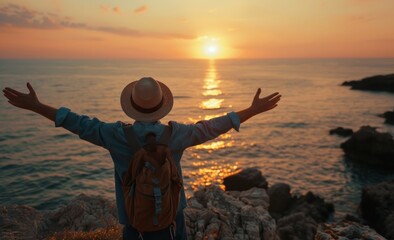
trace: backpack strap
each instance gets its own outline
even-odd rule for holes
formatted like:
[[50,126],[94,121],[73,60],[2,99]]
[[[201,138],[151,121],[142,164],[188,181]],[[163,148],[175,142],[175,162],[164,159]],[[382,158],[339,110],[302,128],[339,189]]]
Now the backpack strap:
[[172,130],[171,126],[166,126],[168,125],[164,126],[164,130],[158,142],[159,144],[168,145],[170,139],[172,134]]
[[123,130],[125,134],[126,139],[129,145],[132,149],[134,152],[141,148],[141,145],[138,140],[135,133],[132,125],[128,125],[123,127]]

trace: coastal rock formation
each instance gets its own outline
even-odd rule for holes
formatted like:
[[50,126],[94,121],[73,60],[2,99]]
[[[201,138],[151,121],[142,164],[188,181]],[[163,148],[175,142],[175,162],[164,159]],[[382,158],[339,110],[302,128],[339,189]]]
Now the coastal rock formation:
[[31,207],[18,205],[13,205],[11,206],[0,206],[0,239],[39,239],[40,234],[46,227],[44,222],[44,218],[42,213]]
[[368,224],[374,228],[380,233],[388,239],[394,239],[394,180],[390,180],[392,181],[385,182],[370,186],[364,187],[362,191],[362,195],[360,207],[362,214],[363,218],[367,219]]
[[351,86],[351,89],[363,90],[380,91],[394,92],[394,74],[391,74],[387,75],[380,75],[368,77],[361,80],[353,81],[346,81],[341,85],[347,86]]
[[329,131],[330,135],[334,135],[335,134],[343,137],[347,137],[352,135],[353,134],[353,130],[348,128],[338,127],[334,129],[332,129]]
[[303,213],[304,216],[312,218],[316,222],[318,223],[326,221],[330,215],[334,213],[334,205],[330,203],[326,203],[324,199],[310,192],[304,195],[298,196],[291,196],[290,191],[291,189],[289,185],[284,183],[277,183],[267,190],[270,198],[270,207],[269,205],[270,214],[276,219],[280,219],[283,217],[291,215],[297,213]]
[[269,209],[270,213],[277,221],[277,235],[282,239],[308,239],[313,239],[317,230],[318,223],[325,222],[334,211],[334,207],[333,204],[327,203],[321,198],[315,195],[311,192],[309,192],[305,195],[299,196],[291,196],[291,188],[288,184],[282,183],[277,183],[268,189],[268,193],[270,198],[270,204]]
[[101,228],[105,228],[118,225],[116,204],[112,201],[107,200],[97,196],[89,196],[82,194],[71,201],[65,206],[47,216],[48,221],[47,226],[52,230],[65,229],[75,231],[89,231]]
[[267,189],[268,185],[267,181],[266,180],[262,175],[261,171],[255,168],[247,168],[238,173],[229,176],[224,178],[223,183],[225,185],[226,191],[244,191],[249,189],[253,187],[263,188]]
[[289,207],[292,201],[292,197],[290,193],[291,189],[290,185],[289,185],[285,183],[276,183],[268,189],[268,193],[270,200],[269,210],[271,214],[279,213],[278,214],[285,212]]
[[355,222],[347,221],[341,221],[343,222],[328,224],[320,224],[314,240],[331,240],[335,239],[348,240],[354,239],[361,240],[387,240],[375,231],[369,227]]
[[393,111],[388,111],[378,116],[385,118],[385,122],[386,124],[390,124],[394,125],[394,108]]
[[299,213],[294,213],[284,217],[280,218],[277,222],[277,233],[278,237],[282,240],[301,239],[309,240],[313,240],[317,230],[317,223],[311,218],[307,216],[301,212],[297,212]]
[[259,188],[253,188],[247,191],[241,192],[234,191],[232,192],[225,192],[218,187],[214,186],[209,186],[201,190],[196,191],[193,197],[189,199],[189,207],[185,209],[185,216],[188,229],[188,238],[198,240],[207,239],[232,239],[236,240],[249,239],[256,239],[273,240],[277,239],[276,232],[276,227],[275,220],[269,214],[268,209],[268,196],[265,189]]
[[116,210],[116,206],[113,201],[109,201],[97,196],[89,196],[82,194],[70,201],[66,206],[61,207],[59,210],[42,212],[30,207],[17,205],[5,206],[0,206],[0,239],[42,239],[46,236],[51,236],[54,232],[67,230],[74,231],[91,231],[102,228],[110,228],[118,225]]
[[352,135],[353,136],[339,146],[344,150],[346,157],[352,160],[365,163],[376,166],[394,168],[394,143],[393,136],[389,133],[382,133],[378,132],[375,128],[368,126],[362,126],[359,130]]

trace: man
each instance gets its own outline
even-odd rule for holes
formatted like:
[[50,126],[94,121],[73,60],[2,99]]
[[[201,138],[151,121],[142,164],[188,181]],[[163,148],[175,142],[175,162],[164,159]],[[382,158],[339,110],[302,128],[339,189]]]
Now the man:
[[[37,113],[55,122],[55,127],[62,127],[76,134],[81,138],[94,144],[106,148],[109,152],[114,162],[115,176],[116,200],[118,212],[119,222],[124,225],[123,234],[123,239],[138,239],[139,233],[129,225],[124,205],[124,199],[121,184],[122,175],[127,171],[133,153],[127,141],[123,128],[125,124],[119,121],[114,123],[104,123],[96,118],[90,119],[89,117],[71,112],[67,107],[55,108],[40,102],[32,86],[27,82],[29,93],[25,94],[10,88],[6,87],[3,92],[9,103],[19,108],[26,109]],[[135,121],[133,125],[134,132],[141,144],[145,144],[145,137],[147,133],[153,133],[158,140],[163,135],[165,125],[158,121],[171,111],[173,104],[173,96],[169,88],[164,84],[151,78],[147,77],[128,84],[123,90],[121,96],[121,105],[124,112]],[[261,90],[259,87],[249,108],[236,112],[231,112],[226,115],[193,124],[182,124],[172,121],[168,122],[172,132],[168,146],[182,178],[182,173],[180,161],[184,150],[189,147],[200,144],[217,137],[233,128],[238,131],[241,123],[258,114],[275,108],[281,97],[277,92],[260,99]],[[176,232],[175,239],[186,239],[186,228],[184,219],[183,210],[186,206],[186,198],[183,188],[176,220]],[[144,233],[144,239],[169,239],[158,237],[163,236],[162,233]]]

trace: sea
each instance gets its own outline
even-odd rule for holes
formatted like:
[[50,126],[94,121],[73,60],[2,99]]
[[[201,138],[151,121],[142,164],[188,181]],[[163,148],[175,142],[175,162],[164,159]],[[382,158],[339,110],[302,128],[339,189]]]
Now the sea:
[[[290,184],[293,195],[301,195],[310,191],[333,203],[338,218],[347,214],[357,215],[362,187],[394,178],[394,172],[383,168],[376,168],[352,162],[345,157],[340,145],[346,138],[328,134],[329,130],[340,126],[357,130],[364,125],[376,127],[378,131],[394,134],[394,126],[385,124],[379,115],[394,108],[394,94],[385,92],[356,91],[340,85],[345,81],[394,72],[394,59],[289,59],[233,60],[10,60],[2,59],[0,63],[0,88],[9,87],[27,93],[26,82],[30,82],[35,89],[41,102],[54,107],[67,107],[77,113],[98,118],[105,122],[119,121],[134,123],[123,112],[120,106],[120,94],[124,86],[145,76],[150,76],[167,84],[174,94],[174,108],[161,122],[166,123],[171,120],[183,123],[193,123],[247,108],[251,103],[257,89],[262,88],[262,97],[278,91],[283,97],[275,109],[256,116],[243,123],[239,132],[232,130],[216,139],[186,150],[181,161],[187,195],[192,196],[195,190],[213,184],[221,186],[224,177],[250,167],[257,167],[266,178],[270,185],[280,182]],[[55,127],[53,122],[34,113],[13,107],[2,95],[0,108],[0,204],[17,204],[28,205],[41,210],[54,210],[79,194],[98,195],[111,200],[115,199],[113,162],[107,150],[84,141],[77,136],[64,129]]]

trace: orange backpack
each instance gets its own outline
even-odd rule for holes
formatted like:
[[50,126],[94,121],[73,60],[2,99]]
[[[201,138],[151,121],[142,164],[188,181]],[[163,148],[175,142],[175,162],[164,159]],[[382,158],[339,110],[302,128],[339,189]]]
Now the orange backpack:
[[141,233],[161,230],[166,228],[175,223],[180,197],[180,191],[183,184],[170,151],[167,145],[171,134],[171,128],[166,126],[161,138],[157,143],[154,134],[150,132],[147,136],[147,145],[141,147],[133,130],[132,124],[123,128],[128,142],[130,146],[134,151],[134,155],[125,174],[122,179],[125,207],[130,225]]

